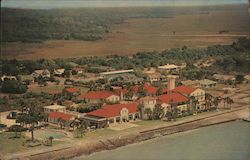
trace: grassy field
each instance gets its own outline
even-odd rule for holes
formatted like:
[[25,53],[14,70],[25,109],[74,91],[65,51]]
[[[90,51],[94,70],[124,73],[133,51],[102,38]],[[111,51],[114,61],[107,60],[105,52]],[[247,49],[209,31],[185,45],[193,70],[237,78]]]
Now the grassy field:
[[[47,86],[41,87],[36,84],[34,84],[29,87],[29,91],[41,93],[40,92],[56,93],[62,92],[62,91],[65,87],[65,85],[60,85],[50,84]],[[75,87],[80,89],[82,94],[87,92],[88,90],[88,88],[82,87]]]
[[[181,47],[185,45],[189,47],[205,47],[209,45],[220,44],[228,44],[242,36],[249,36],[250,30],[250,19],[246,6],[241,9],[233,10],[214,11],[196,14],[186,15],[178,15],[171,18],[133,18],[127,19],[124,23],[111,26],[111,32],[102,40],[93,42],[79,41],[52,40],[44,42],[43,44],[28,44],[12,43],[2,44],[2,56],[11,58],[26,59],[55,58],[63,58],[89,56],[99,56],[115,54],[126,55],[130,55],[140,51],[150,51],[155,50],[159,51],[175,47]],[[228,30],[230,33],[222,34],[217,34],[221,30]]]

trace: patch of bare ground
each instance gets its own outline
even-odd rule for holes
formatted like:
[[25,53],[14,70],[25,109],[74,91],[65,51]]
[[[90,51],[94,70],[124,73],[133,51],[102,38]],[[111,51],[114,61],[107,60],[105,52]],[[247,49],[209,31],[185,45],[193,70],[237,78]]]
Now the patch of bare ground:
[[[79,41],[75,41],[55,40],[47,41],[42,44],[24,44],[18,43],[2,44],[2,56],[9,58],[28,59],[51,58],[64,58],[90,56],[102,56],[115,54],[124,55],[130,55],[140,51],[154,51],[152,50],[161,51],[170,48],[181,47],[185,45],[189,47],[204,47],[217,44],[229,44],[238,38],[244,36],[249,36],[250,30],[250,19],[247,11],[237,12],[226,11],[224,12],[213,12],[206,14],[185,15],[177,16],[170,18],[145,18],[129,19],[125,21],[125,23],[113,25],[111,28],[111,32],[102,40],[93,42]],[[220,29],[230,31],[227,33],[219,34]]]

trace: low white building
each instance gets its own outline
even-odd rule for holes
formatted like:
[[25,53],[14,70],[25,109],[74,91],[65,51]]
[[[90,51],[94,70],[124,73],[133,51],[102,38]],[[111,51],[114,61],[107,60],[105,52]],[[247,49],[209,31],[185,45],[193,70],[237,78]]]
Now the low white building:
[[54,75],[58,76],[62,76],[65,71],[65,69],[61,68],[63,69],[55,69],[54,71]]
[[34,78],[38,78],[40,76],[44,78],[50,78],[51,75],[49,70],[45,69],[41,69],[43,70],[36,70],[32,73],[32,77]]
[[46,106],[44,107],[44,111],[45,113],[58,112],[66,113],[66,106],[59,105],[57,104],[52,104],[54,105]]
[[116,71],[104,72],[100,73],[100,75],[102,78],[106,78],[108,76],[120,74],[133,73],[134,73],[134,70],[132,69],[128,70],[120,70]]
[[181,68],[181,66],[178,66],[174,64],[166,64],[168,65],[159,66],[158,69],[159,71],[163,71],[168,73],[174,71],[179,71]]
[[17,80],[16,76],[7,76],[3,75],[1,78],[1,81],[10,80]]
[[200,86],[203,88],[211,88],[216,86],[217,84],[217,82],[207,79],[202,80],[198,81],[200,82]]

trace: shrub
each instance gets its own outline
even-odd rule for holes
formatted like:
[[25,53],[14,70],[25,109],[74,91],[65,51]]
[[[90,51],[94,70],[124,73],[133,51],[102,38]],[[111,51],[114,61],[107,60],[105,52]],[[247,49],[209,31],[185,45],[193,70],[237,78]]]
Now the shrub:
[[3,82],[2,87],[2,92],[7,93],[21,94],[26,92],[28,88],[27,87],[27,86],[16,80],[7,80]]

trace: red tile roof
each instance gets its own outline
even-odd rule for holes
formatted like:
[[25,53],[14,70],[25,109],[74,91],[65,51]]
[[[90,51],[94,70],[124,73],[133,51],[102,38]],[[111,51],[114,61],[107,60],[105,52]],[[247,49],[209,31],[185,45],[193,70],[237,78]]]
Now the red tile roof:
[[79,98],[92,99],[105,99],[113,95],[117,95],[117,94],[110,91],[91,91],[83,95],[80,95]]
[[52,112],[49,114],[49,118],[57,118],[55,119],[61,118],[66,121],[72,120],[71,119],[75,116],[61,112]]
[[75,93],[79,91],[79,89],[77,88],[72,87],[68,88],[65,88],[66,91],[70,93]]
[[152,86],[148,84],[144,84],[144,89],[150,94],[156,94],[157,90],[157,87]]
[[138,107],[137,109],[137,104],[135,103],[130,103],[126,104],[120,104],[110,105],[106,105],[101,109],[100,109],[87,113],[87,115],[96,116],[98,117],[109,118],[115,117],[120,115],[120,111],[124,108],[127,108],[129,112],[130,113],[134,113],[139,112]]
[[170,93],[166,94],[158,96],[159,101],[162,103],[168,103],[166,104],[176,103],[187,102],[189,99],[185,96],[179,93]]
[[179,86],[173,89],[172,91],[174,91],[185,94],[190,94],[198,88],[195,88],[187,86],[181,85],[183,86]]
[[[145,85],[143,86],[147,93],[152,94],[156,94],[157,90],[157,89],[158,88],[151,85],[147,84],[143,84]],[[135,85],[137,86],[132,87],[132,91],[135,93],[138,93],[139,91],[140,86],[139,85]]]

